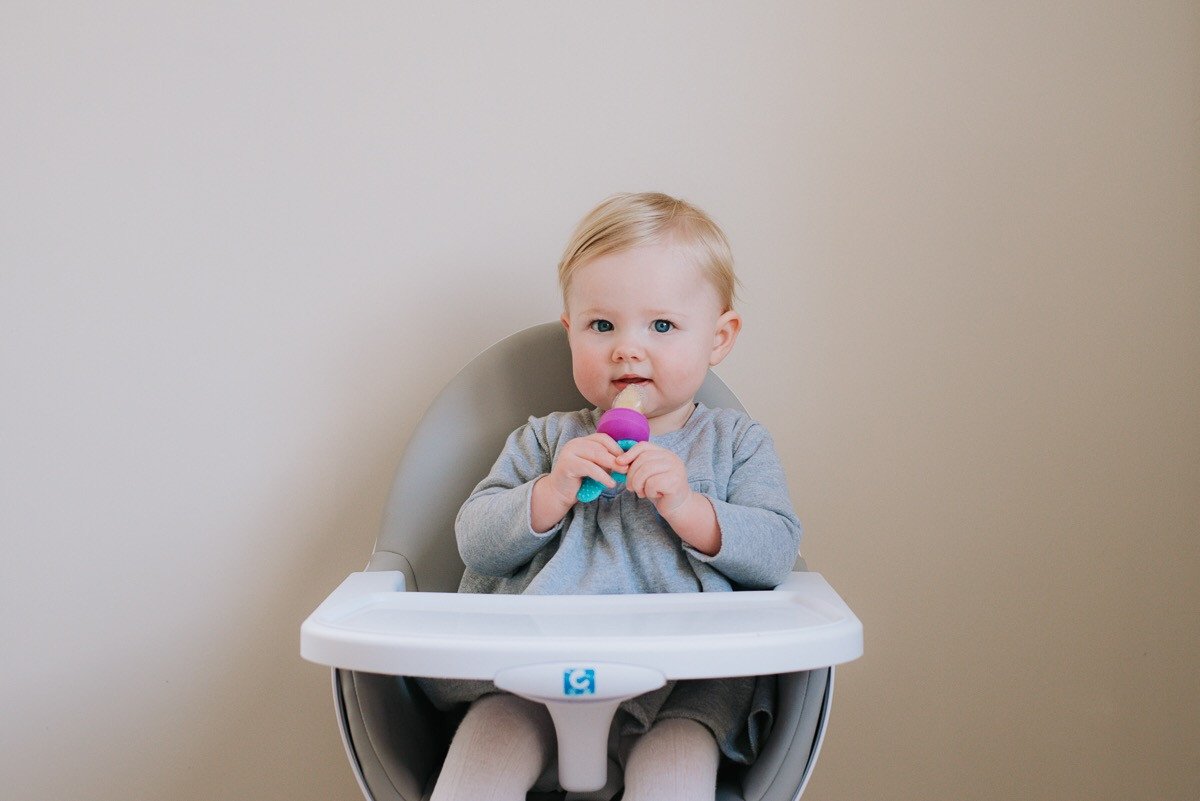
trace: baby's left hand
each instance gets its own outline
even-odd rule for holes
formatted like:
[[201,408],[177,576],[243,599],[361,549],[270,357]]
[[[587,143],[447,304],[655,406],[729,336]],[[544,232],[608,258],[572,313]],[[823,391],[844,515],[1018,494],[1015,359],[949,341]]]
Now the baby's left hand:
[[648,442],[640,442],[617,459],[617,470],[627,472],[626,487],[640,497],[650,499],[660,514],[665,517],[684,503],[693,494],[688,482],[686,468],[682,460],[675,453]]

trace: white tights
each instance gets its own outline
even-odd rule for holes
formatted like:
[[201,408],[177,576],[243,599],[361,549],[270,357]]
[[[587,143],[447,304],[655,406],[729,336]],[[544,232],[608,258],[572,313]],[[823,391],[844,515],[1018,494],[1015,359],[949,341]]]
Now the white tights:
[[[522,801],[556,751],[554,726],[544,706],[512,695],[494,693],[473,702],[452,741],[431,801]],[[669,719],[656,722],[634,745],[626,763],[624,801],[702,801],[714,799],[719,750],[707,727],[689,719]]]
[[717,743],[707,728],[693,719],[664,719],[655,723],[635,744],[627,760],[623,801],[714,801],[719,754]]

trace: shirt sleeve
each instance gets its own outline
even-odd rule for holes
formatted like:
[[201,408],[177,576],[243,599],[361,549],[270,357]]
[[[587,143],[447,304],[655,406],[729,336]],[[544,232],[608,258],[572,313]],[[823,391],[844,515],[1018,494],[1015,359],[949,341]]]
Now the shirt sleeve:
[[460,509],[455,522],[455,531],[459,552],[466,566],[477,573],[489,576],[508,576],[525,564],[559,532],[562,521],[549,531],[540,533],[532,531],[530,508],[533,484],[551,469],[551,453],[537,420],[532,420],[509,435],[504,448],[488,475],[479,483]]
[[801,525],[791,506],[785,477],[770,435],[761,424],[752,423],[735,438],[731,473],[725,498],[707,495],[715,510],[721,534],[721,550],[711,557],[685,545],[690,555],[716,569],[743,589],[770,589],[782,582],[792,570],[799,552]]

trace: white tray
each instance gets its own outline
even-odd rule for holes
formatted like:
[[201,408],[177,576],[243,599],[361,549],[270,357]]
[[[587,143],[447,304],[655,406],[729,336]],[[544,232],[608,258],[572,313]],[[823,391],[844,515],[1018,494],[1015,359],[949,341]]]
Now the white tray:
[[663,686],[669,680],[784,673],[837,665],[860,657],[863,649],[862,624],[819,573],[796,572],[773,591],[636,595],[535,596],[405,592],[402,572],[352,573],[301,625],[301,654],[305,659],[332,667],[385,674],[494,681],[499,688],[546,704],[557,731],[559,781],[566,790],[591,791],[604,786],[607,775],[605,745],[612,715],[621,701]]
[[839,664],[859,658],[863,651],[862,624],[819,573],[796,572],[775,591],[635,595],[527,596],[405,592],[401,572],[353,572],[301,626],[301,653],[304,658],[328,666],[375,673],[467,679],[492,679],[503,669],[538,662],[598,662],[640,665],[660,671],[668,679],[707,678],[792,672]]

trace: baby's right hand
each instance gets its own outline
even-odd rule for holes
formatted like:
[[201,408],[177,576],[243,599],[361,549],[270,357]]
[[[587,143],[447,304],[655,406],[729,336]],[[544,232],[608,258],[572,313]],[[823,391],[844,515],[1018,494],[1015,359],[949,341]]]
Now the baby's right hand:
[[589,477],[610,488],[617,484],[609,474],[617,468],[616,459],[624,453],[614,439],[607,434],[595,433],[590,435],[569,440],[562,448],[547,477],[556,496],[567,506],[573,505],[584,477]]

